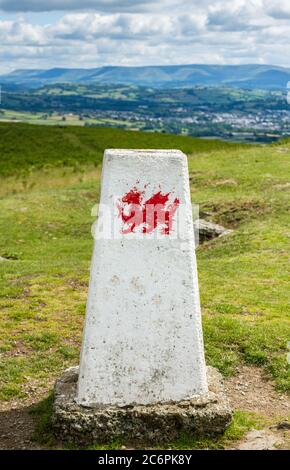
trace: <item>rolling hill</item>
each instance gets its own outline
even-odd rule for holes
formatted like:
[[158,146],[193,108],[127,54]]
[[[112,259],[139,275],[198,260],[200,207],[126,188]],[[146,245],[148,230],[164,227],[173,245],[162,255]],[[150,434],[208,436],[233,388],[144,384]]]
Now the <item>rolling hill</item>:
[[195,64],[191,65],[147,66],[140,67],[108,66],[90,69],[70,68],[55,68],[47,70],[30,69],[24,70],[16,70],[8,74],[0,76],[0,85],[21,86],[25,88],[35,88],[56,83],[76,83],[91,84],[95,83],[110,84],[132,84],[144,86],[167,88],[167,87],[202,86],[222,86],[251,89],[285,89],[290,78],[290,69],[277,66],[252,64],[246,65],[208,65]]

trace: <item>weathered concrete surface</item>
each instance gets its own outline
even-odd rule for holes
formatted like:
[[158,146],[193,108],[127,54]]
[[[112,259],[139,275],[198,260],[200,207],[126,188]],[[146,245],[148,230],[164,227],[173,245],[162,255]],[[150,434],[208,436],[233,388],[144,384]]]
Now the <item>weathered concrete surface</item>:
[[[115,150],[106,150],[103,165],[102,186],[100,203],[108,212],[106,220],[99,215],[96,227],[97,238],[95,242],[80,365],[80,374],[76,401],[84,406],[146,404],[189,399],[194,395],[207,393],[207,386],[199,299],[199,295],[187,158],[182,152],[175,150]],[[164,215],[163,204],[168,214],[172,214],[170,227],[163,223],[154,225],[154,219],[143,224],[143,217],[146,204],[158,200],[161,207],[160,213]],[[127,214],[139,214],[137,220],[130,225],[131,218]],[[136,207],[132,211],[132,201],[136,201]]]
[[199,437],[203,436],[212,437],[222,433],[231,421],[231,410],[227,399],[224,393],[221,375],[214,369],[208,366],[207,373],[209,392],[203,396],[196,396],[191,399],[178,402],[160,403],[151,405],[113,406],[100,406],[92,408],[80,406],[75,402],[79,367],[72,367],[64,372],[61,378],[55,384],[55,398],[53,416],[53,428],[56,437],[63,441],[69,441],[81,446],[85,446],[94,443],[105,443],[117,438],[133,442],[139,441],[156,444],[160,442],[169,442],[177,438],[184,433]]

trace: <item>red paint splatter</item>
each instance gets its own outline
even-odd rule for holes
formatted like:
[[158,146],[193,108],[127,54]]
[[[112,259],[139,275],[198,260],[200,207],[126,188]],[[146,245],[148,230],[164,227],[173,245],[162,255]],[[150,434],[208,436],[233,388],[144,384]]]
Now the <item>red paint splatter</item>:
[[143,234],[151,233],[160,226],[162,234],[168,235],[172,232],[173,217],[180,203],[179,199],[175,198],[173,202],[169,203],[170,192],[166,194],[162,194],[161,190],[144,202],[144,191],[140,191],[134,186],[130,191],[123,196],[117,203],[118,212],[118,216],[122,219],[124,226],[121,233],[126,234],[135,232],[138,227]]

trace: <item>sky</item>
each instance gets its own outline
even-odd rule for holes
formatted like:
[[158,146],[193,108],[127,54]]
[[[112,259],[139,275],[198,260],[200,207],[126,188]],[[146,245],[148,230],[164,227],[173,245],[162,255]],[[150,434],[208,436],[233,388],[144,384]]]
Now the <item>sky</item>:
[[290,67],[290,55],[288,51],[290,40],[290,0],[122,0],[0,0],[0,73],[6,73],[16,69],[30,68],[75,67],[96,67],[106,65],[155,65],[201,63],[208,64],[244,64],[249,63],[272,64]]

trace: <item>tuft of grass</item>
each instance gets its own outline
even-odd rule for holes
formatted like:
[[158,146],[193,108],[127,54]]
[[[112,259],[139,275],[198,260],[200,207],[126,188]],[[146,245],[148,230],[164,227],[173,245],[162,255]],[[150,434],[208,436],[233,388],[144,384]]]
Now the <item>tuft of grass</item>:
[[24,335],[24,338],[25,342],[29,344],[33,350],[38,351],[43,351],[48,350],[52,347],[58,344],[59,340],[59,335],[53,332],[41,332],[43,333],[38,333],[28,334]]
[[265,424],[264,419],[254,413],[244,411],[236,410],[234,414],[232,422],[221,438],[220,438],[224,445],[228,445],[234,441],[237,441],[243,438],[247,432],[253,429],[262,429]]
[[123,444],[122,440],[115,439],[113,440],[107,444],[94,444],[90,446],[86,447],[86,450],[120,450],[123,446],[124,448],[124,442]]
[[288,329],[276,322],[256,322],[252,325],[245,322],[238,318],[229,317],[228,315],[220,315],[215,317],[205,316],[203,321],[204,325],[204,333],[206,356],[208,364],[218,368],[224,376],[234,375],[238,366],[241,362],[256,366],[265,366],[265,370],[271,374],[276,379],[277,389],[281,391],[288,391],[290,386],[289,367],[287,360],[287,347]]
[[14,383],[10,383],[10,384],[1,386],[0,396],[0,400],[8,401],[11,399],[19,398],[17,399],[25,398],[26,394],[23,392],[21,384]]

